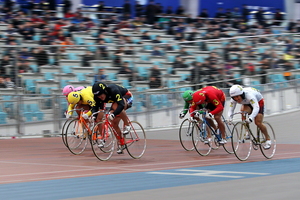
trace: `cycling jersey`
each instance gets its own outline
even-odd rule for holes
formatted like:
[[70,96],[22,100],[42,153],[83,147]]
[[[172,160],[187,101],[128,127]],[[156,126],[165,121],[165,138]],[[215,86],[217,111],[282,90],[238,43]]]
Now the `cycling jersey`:
[[96,103],[94,107],[92,108],[92,112],[97,112],[100,107],[100,109],[104,109],[105,102],[106,103],[117,103],[117,108],[113,113],[115,116],[120,114],[125,107],[125,103],[123,99],[124,98],[128,99],[129,106],[131,106],[132,102],[132,96],[131,92],[127,89],[120,85],[114,84],[109,84],[106,88],[107,93],[106,96],[105,100],[103,101],[96,96],[94,96],[94,99]]
[[[207,86],[195,92],[196,94],[199,93],[203,93],[205,97],[205,101],[207,104],[206,108],[208,108],[212,111],[209,112],[213,115],[214,115],[222,111],[223,111],[226,97],[223,91],[220,89],[214,86]],[[193,102],[190,108],[190,113],[197,109],[197,107],[198,105]]]
[[[245,105],[249,104],[252,108],[252,113],[248,116],[251,117],[253,119],[256,117],[260,110],[260,107],[263,107],[263,97],[261,93],[257,89],[250,87],[246,87],[248,88],[243,88],[243,89],[245,96],[245,97],[240,104],[245,104]],[[239,103],[231,98],[230,104],[230,107],[228,111],[228,117],[231,118],[231,116],[233,113],[237,103]]]
[[[94,95],[92,91],[92,87],[90,86],[88,87],[87,87],[77,92],[79,92],[81,96],[81,99],[82,103],[81,104],[85,105],[89,105],[91,107],[95,106],[96,102],[94,100]],[[68,111],[68,112],[74,109],[74,108],[76,104],[69,104]],[[92,114],[91,109],[90,111],[86,113],[89,117]]]

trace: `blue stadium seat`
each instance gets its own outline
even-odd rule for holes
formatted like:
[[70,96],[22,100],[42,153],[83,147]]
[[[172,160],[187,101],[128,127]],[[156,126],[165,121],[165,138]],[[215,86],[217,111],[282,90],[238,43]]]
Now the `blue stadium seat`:
[[65,73],[72,73],[72,67],[70,66],[63,65],[62,68],[62,72]]
[[68,59],[73,60],[78,60],[77,54],[75,53],[69,53],[67,54],[68,58]]
[[38,72],[38,66],[35,64],[31,64],[30,67],[34,73],[37,72]]
[[30,111],[33,112],[33,116],[37,118],[37,120],[43,120],[44,114],[44,113],[40,111],[38,104],[32,104],[28,105],[30,106]]
[[25,79],[24,82],[26,90],[30,92],[35,93],[36,91],[36,85],[35,80],[29,79]]
[[0,111],[0,124],[6,124],[7,123],[6,118],[7,118],[7,114],[4,112]]
[[169,62],[174,62],[175,60],[175,56],[169,56],[167,57],[168,61]]

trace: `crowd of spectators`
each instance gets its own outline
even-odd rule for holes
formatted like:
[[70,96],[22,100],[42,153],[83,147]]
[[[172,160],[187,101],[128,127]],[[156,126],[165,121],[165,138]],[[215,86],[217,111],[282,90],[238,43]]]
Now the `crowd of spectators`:
[[[256,35],[267,35],[273,33],[271,28],[282,24],[283,17],[280,10],[276,10],[273,20],[265,20],[262,8],[256,13],[254,23],[248,23],[250,14],[246,4],[241,9],[237,8],[223,10],[223,8],[218,9],[214,17],[204,8],[195,19],[181,6],[175,9],[171,7],[164,8],[158,3],[151,1],[143,7],[137,0],[135,5],[131,5],[129,1],[125,1],[122,10],[107,11],[103,1],[99,1],[97,10],[104,14],[98,14],[96,19],[92,19],[83,15],[82,8],[78,8],[75,12],[71,12],[72,1],[64,0],[63,17],[58,17],[57,13],[51,3],[44,1],[37,3],[30,1],[25,5],[18,5],[12,1],[5,1],[0,10],[2,14],[0,18],[1,23],[7,24],[7,29],[0,32],[2,42],[7,45],[18,45],[25,41],[34,41],[38,45],[60,45],[64,46],[47,48],[40,46],[29,48],[19,48],[12,46],[5,48],[0,61],[1,77],[9,77],[21,87],[21,82],[15,78],[20,74],[27,72],[40,72],[40,66],[49,64],[49,55],[53,52],[55,59],[54,64],[59,64],[59,60],[63,58],[66,49],[65,45],[81,44],[72,35],[77,32],[82,32],[91,35],[90,28],[98,28],[97,34],[92,36],[96,38],[95,44],[99,45],[95,51],[87,50],[81,57],[83,67],[90,67],[89,61],[96,59],[112,59],[112,66],[120,68],[119,74],[129,74],[128,78],[130,81],[139,79],[137,71],[130,66],[128,62],[123,62],[122,55],[134,55],[138,54],[133,47],[130,47],[126,44],[142,44],[147,40],[151,40],[154,47],[149,55],[156,56],[165,56],[165,52],[174,50],[174,44],[159,45],[165,42],[158,36],[152,38],[147,31],[140,30],[139,26],[148,25],[154,30],[161,30],[167,35],[172,35],[175,42],[183,42],[190,45],[199,45],[199,50],[208,50],[205,42],[193,43],[194,40],[221,39],[231,38],[235,36],[227,32],[231,30],[236,30],[238,35],[257,36],[251,37],[249,46],[245,48],[239,47],[240,43],[235,40],[230,40],[221,52],[212,52],[204,61],[186,62],[186,58],[193,57],[193,53],[181,47],[172,66],[171,74],[176,74],[176,68],[191,68],[191,76],[187,79],[193,83],[216,80],[218,75],[232,77],[230,69],[234,67],[242,68],[242,74],[256,74],[254,63],[242,63],[241,56],[258,58],[257,44],[263,43],[268,44],[283,44],[287,46],[282,59],[273,51],[267,51],[258,59],[262,67],[261,73],[268,69],[277,68],[283,66],[287,70],[295,68],[289,60],[293,58],[299,58],[300,52],[299,42],[296,43],[288,37],[282,36],[272,38]],[[163,86],[161,75],[152,75],[154,66],[148,78],[151,88]],[[119,45],[111,56],[105,36],[110,33],[114,34],[114,43]],[[300,33],[300,20],[289,22],[286,29],[293,33]],[[122,28],[130,28],[140,35],[140,40],[134,42],[130,36],[122,32]],[[32,69],[28,61],[33,59],[36,63],[38,69]],[[116,15],[105,15],[104,12],[116,12]],[[6,65],[17,66],[17,71],[13,66],[8,71]],[[229,58],[232,53],[237,55],[236,59]],[[108,25],[117,24],[112,28]],[[175,16],[184,16],[179,19]]]

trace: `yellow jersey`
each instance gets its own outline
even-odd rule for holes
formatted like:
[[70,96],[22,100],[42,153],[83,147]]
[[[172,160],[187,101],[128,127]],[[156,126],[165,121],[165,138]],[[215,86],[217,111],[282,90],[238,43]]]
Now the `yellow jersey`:
[[[90,86],[85,88],[80,91],[77,92],[80,93],[81,97],[81,102],[82,102],[81,104],[85,105],[89,105],[91,107],[95,106],[96,103],[94,99],[94,95],[92,91],[92,87]],[[69,104],[68,108],[68,112],[74,109],[74,108],[76,104]],[[91,110],[90,110],[86,113],[89,117],[92,113]],[[72,114],[71,112],[70,114]]]

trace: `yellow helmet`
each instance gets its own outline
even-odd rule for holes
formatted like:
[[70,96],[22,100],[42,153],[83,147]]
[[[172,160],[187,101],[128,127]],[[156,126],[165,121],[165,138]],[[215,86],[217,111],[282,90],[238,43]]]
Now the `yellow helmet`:
[[81,99],[80,93],[78,92],[71,92],[70,94],[69,92],[67,99],[70,104],[77,104]]

